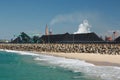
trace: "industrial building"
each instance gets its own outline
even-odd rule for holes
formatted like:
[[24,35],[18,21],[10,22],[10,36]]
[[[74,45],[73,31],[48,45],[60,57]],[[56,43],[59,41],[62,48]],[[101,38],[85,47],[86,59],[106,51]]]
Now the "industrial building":
[[74,34],[64,33],[66,34],[62,34],[50,35],[44,35],[39,39],[43,42],[41,43],[84,43],[97,42],[102,42],[104,41],[100,38],[94,33],[90,33],[78,34]]
[[116,38],[115,34],[116,35],[115,31],[113,34],[114,38],[114,39],[108,37],[104,38],[106,39],[104,40],[98,36],[97,35],[97,34],[93,32],[85,33],[78,33],[77,31],[77,34],[71,34],[67,33],[63,34],[52,34],[52,31],[48,29],[48,28],[47,24],[45,30],[45,35],[40,36],[42,37],[36,36],[30,37],[30,36],[23,32],[21,33],[20,34],[18,37],[11,41],[11,43],[117,43],[115,42],[119,43],[120,41],[120,37]]

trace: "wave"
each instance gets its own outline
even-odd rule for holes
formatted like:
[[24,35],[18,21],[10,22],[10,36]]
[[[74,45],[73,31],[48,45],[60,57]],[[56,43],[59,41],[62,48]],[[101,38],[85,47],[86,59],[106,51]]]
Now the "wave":
[[37,57],[33,60],[45,61],[49,62],[51,64],[57,65],[61,67],[66,68],[75,72],[75,73],[78,72],[82,72],[88,75],[88,76],[92,76],[103,79],[104,80],[120,80],[119,73],[120,75],[120,67],[108,66],[96,66],[90,63],[88,63],[84,61],[72,59],[68,59],[59,57],[49,56],[43,56],[41,57]]
[[31,52],[24,51],[20,51],[12,50],[0,49],[0,51],[3,51],[11,53],[16,53],[22,55],[29,55],[34,56],[38,56],[40,54],[36,54]]
[[57,57],[46,55],[39,54],[35,54],[31,52],[18,51],[10,50],[0,50],[3,51],[15,53],[17,53],[21,55],[29,55],[34,56],[34,60],[40,63],[42,61],[46,62],[50,64],[65,68],[71,70],[76,73],[77,72],[81,72],[86,74],[86,75],[95,77],[100,78],[104,80],[120,80],[120,75],[119,77],[120,71],[120,67],[114,66],[95,66],[94,64],[88,63],[82,60],[73,59],[69,59],[61,57]]

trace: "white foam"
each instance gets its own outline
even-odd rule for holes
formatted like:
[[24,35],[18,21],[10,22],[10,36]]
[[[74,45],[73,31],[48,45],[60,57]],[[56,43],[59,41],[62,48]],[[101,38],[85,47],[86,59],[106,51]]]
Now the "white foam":
[[43,61],[47,61],[47,59],[42,59],[38,57],[37,57],[33,60]]
[[7,50],[0,50],[3,51],[11,52],[14,53],[12,52],[17,53],[23,55],[30,55],[34,56],[34,60],[37,60],[37,62],[42,63],[38,61],[44,61],[50,64],[51,64],[65,68],[66,68],[75,72],[81,72],[85,73],[85,74],[90,76],[94,76],[98,78],[102,78],[104,80],[120,80],[120,75],[119,77],[120,73],[120,67],[106,66],[96,66],[90,63],[88,63],[84,61],[72,59],[68,59],[60,57],[49,56],[47,55],[36,54],[28,52],[19,51]]
[[96,66],[90,63],[88,63],[84,61],[72,59],[68,59],[59,57],[50,56],[46,55],[48,56],[44,55],[40,55],[39,57],[35,58],[35,60],[42,61],[40,60],[48,62],[51,64],[57,65],[61,67],[66,68],[75,72],[82,72],[90,76],[93,76],[98,78],[102,78],[104,80],[120,80],[120,76],[119,78],[120,72],[120,67],[106,66]]
[[12,53],[16,53],[22,55],[29,55],[34,56],[38,56],[40,54],[35,54],[31,52],[20,51],[12,50],[0,49],[0,51],[4,51]]

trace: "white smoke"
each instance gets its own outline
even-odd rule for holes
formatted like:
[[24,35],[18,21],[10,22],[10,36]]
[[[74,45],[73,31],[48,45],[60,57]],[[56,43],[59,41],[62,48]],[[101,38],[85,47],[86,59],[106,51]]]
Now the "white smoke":
[[88,20],[83,20],[83,23],[80,24],[77,32],[74,32],[74,34],[86,33],[90,33],[91,32],[90,29],[91,26],[89,25]]
[[52,26],[59,23],[69,22],[73,22],[75,19],[76,15],[70,14],[66,14],[68,15],[58,15],[53,18],[50,23],[51,27]]

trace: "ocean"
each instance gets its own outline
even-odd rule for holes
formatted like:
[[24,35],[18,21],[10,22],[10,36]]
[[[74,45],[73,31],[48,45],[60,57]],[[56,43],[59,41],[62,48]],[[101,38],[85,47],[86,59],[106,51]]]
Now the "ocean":
[[96,66],[90,63],[84,62],[86,61],[72,59],[68,59],[64,58],[51,56],[39,54],[35,54],[30,52],[17,51],[7,50],[0,50],[0,80],[120,80],[120,67],[106,66]]

